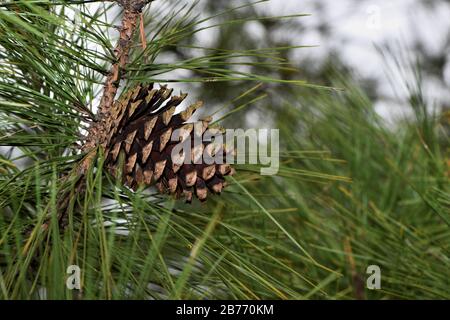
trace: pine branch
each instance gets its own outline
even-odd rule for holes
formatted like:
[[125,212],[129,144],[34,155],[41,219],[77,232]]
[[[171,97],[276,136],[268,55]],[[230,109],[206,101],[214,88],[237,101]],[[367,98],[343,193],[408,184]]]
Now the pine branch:
[[[153,0],[117,0],[118,4],[122,6],[124,10],[120,30],[120,35],[114,50],[116,56],[116,60],[112,65],[105,81],[103,93],[96,116],[96,121],[91,124],[85,142],[81,148],[83,152],[87,152],[87,156],[83,158],[74,172],[63,177],[62,183],[72,178],[76,179],[76,193],[61,192],[57,206],[58,217],[57,218],[60,226],[64,227],[66,223],[65,218],[67,213],[67,209],[70,202],[70,198],[84,190],[85,184],[85,174],[91,166],[97,153],[98,147],[105,147],[107,132],[108,134],[111,122],[110,112],[121,80],[123,76],[123,71],[128,61],[129,52],[132,45],[133,36],[136,30],[138,20],[141,15],[143,7]],[[51,220],[47,219],[42,226],[42,230],[47,230]]]
[[105,81],[103,93],[98,109],[96,119],[92,124],[88,131],[86,142],[82,147],[82,151],[88,152],[87,158],[85,157],[80,166],[80,173],[85,173],[91,165],[96,153],[96,147],[105,147],[106,137],[111,121],[110,116],[110,112],[126,65],[128,61],[129,51],[132,45],[132,39],[137,27],[138,20],[145,5],[152,0],[116,0],[122,6],[124,11],[121,24],[119,39],[114,50],[116,57],[116,61],[112,65]]

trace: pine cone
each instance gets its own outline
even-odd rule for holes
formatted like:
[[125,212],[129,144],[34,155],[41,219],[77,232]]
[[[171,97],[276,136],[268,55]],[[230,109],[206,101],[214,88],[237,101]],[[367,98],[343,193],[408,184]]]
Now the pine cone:
[[[234,174],[234,169],[224,161],[227,153],[223,144],[219,150],[209,142],[202,142],[198,150],[191,149],[192,156],[196,156],[206,148],[213,155],[219,152],[223,159],[223,164],[187,163],[180,163],[171,157],[172,150],[180,141],[171,141],[172,134],[176,129],[180,129],[182,138],[193,141],[196,134],[201,136],[209,127],[210,118],[195,123],[186,123],[195,111],[202,106],[202,102],[196,102],[184,111],[174,115],[175,109],[188,95],[183,93],[179,96],[171,96],[173,90],[163,86],[159,89],[154,89],[153,84],[139,86],[123,95],[114,105],[108,130],[109,135],[106,139],[105,148],[105,161],[106,167],[112,175],[118,177],[121,171],[123,183],[134,189],[140,186],[148,186],[155,184],[160,193],[169,193],[177,197],[186,196],[186,202],[191,202],[194,193],[201,202],[207,199],[208,190],[214,194],[219,194],[226,185],[224,176]],[[121,152],[124,156],[124,161],[119,161]]]

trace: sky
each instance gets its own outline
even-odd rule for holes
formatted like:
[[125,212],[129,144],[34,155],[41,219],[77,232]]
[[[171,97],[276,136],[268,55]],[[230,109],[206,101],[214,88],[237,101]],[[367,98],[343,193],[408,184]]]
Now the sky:
[[[304,59],[312,57],[319,60],[324,57],[332,50],[337,51],[345,63],[353,67],[358,75],[364,78],[373,77],[380,80],[379,95],[385,97],[377,103],[377,111],[387,118],[394,118],[403,114],[405,110],[401,106],[401,101],[406,95],[406,89],[400,84],[403,82],[402,75],[395,71],[391,64],[387,64],[376,48],[385,44],[396,45],[400,44],[406,50],[405,54],[409,54],[408,49],[412,47],[415,39],[420,39],[430,53],[441,53],[450,34],[450,4],[439,1],[427,1],[434,6],[425,6],[424,1],[418,0],[357,0],[272,0],[258,8],[262,13],[274,15],[286,15],[296,13],[308,13],[312,16],[301,18],[306,28],[305,34],[297,35],[301,44],[318,45],[307,50],[298,50],[294,59]],[[450,52],[447,52],[447,64],[444,71],[446,82],[444,86],[433,79],[425,79],[425,92],[431,102],[449,101],[450,97]],[[332,37],[325,38],[315,28],[323,21],[327,22]],[[320,12],[317,8],[318,4],[324,8]],[[388,77],[387,70],[391,70],[393,74]],[[391,83],[397,84],[393,91]]]

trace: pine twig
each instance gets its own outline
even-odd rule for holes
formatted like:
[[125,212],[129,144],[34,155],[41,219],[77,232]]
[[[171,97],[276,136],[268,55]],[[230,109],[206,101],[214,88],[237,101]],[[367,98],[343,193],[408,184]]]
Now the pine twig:
[[[104,147],[110,124],[111,123],[110,114],[119,85],[123,75],[123,71],[128,63],[129,51],[133,44],[133,36],[137,28],[137,24],[145,5],[154,0],[116,0],[118,4],[122,6],[123,10],[123,14],[120,29],[119,38],[115,47],[114,52],[116,56],[116,60],[112,65],[104,83],[104,88],[96,116],[96,121],[92,122],[87,134],[84,144],[81,146],[81,150],[87,154],[77,165],[76,170],[63,178],[64,181],[71,175],[75,174],[77,179],[75,196],[85,188],[85,174],[92,165],[99,147]],[[57,206],[58,221],[62,227],[65,223],[65,218],[72,194],[63,192],[60,196]],[[51,220],[46,220],[41,227],[41,230],[47,230]]]
[[110,113],[125,67],[128,61],[129,51],[132,45],[132,39],[137,27],[138,20],[145,5],[152,0],[116,0],[122,6],[124,11],[121,25],[119,39],[114,50],[116,56],[116,60],[112,65],[104,84],[103,94],[97,112],[96,121],[92,123],[89,129],[86,141],[82,147],[82,152],[88,152],[88,154],[83,160],[80,166],[81,173],[84,174],[92,164],[96,154],[96,148],[104,146],[111,122]]

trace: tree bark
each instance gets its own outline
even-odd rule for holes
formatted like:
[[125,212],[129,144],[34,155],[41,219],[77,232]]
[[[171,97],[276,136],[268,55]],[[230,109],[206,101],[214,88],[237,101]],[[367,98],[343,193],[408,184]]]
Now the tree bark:
[[124,10],[120,28],[119,38],[115,47],[114,52],[116,56],[116,60],[112,65],[104,83],[103,93],[98,108],[96,118],[89,128],[86,140],[82,147],[82,152],[88,153],[82,161],[80,165],[80,173],[84,174],[92,164],[92,162],[95,157],[98,147],[105,147],[106,137],[108,133],[107,130],[111,121],[110,114],[119,85],[123,76],[123,72],[128,62],[129,52],[133,43],[132,39],[137,27],[138,20],[145,5],[153,0],[117,0]]

